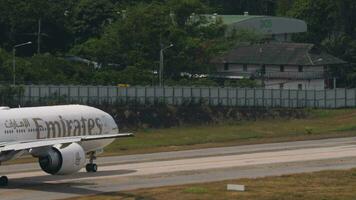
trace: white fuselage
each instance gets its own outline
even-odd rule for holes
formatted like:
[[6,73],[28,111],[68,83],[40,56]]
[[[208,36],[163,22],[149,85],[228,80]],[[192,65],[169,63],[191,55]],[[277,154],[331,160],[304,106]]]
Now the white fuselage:
[[[54,106],[42,107],[20,108],[11,109],[3,108],[0,109],[0,143],[5,142],[33,141],[38,140],[45,140],[51,138],[61,138],[79,136],[114,134],[118,134],[118,128],[113,118],[108,114],[98,109],[86,106],[76,105],[67,105],[65,106]],[[111,143],[114,139],[108,139],[104,140],[96,140],[83,142],[80,144],[83,148],[85,152],[93,151],[102,148]]]

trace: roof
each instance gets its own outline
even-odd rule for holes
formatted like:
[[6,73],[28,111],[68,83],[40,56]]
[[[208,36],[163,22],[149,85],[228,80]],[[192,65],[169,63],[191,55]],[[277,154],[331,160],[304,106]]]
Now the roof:
[[222,21],[226,24],[228,25],[241,22],[247,20],[259,18],[263,18],[264,16],[245,15],[218,15],[218,17],[221,17]]
[[233,49],[219,57],[212,60],[215,63],[222,63],[222,62],[239,64],[276,65],[297,65],[318,66],[327,65],[346,64],[346,62],[338,58],[324,52],[318,50],[313,44],[301,43],[267,43],[263,44],[242,45]]
[[227,25],[229,29],[251,29],[263,34],[272,35],[274,34],[295,33],[307,32],[307,25],[305,21],[293,18],[284,17],[251,15],[219,15],[215,14],[213,15],[204,15],[212,22],[216,21],[217,19],[221,19],[223,23]]

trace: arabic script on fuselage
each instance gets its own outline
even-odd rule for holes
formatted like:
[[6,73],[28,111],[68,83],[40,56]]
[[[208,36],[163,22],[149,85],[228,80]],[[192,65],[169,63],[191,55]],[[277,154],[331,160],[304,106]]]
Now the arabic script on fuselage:
[[30,128],[31,126],[30,120],[34,125],[35,132],[37,132],[37,139],[53,138],[60,137],[80,136],[85,135],[98,135],[102,134],[103,130],[103,125],[100,118],[88,118],[80,117],[82,118],[68,120],[62,117],[63,116],[58,116],[58,120],[48,121],[41,118],[37,118],[16,120],[14,119],[6,120],[4,125],[8,129],[12,129],[16,130],[17,129]]

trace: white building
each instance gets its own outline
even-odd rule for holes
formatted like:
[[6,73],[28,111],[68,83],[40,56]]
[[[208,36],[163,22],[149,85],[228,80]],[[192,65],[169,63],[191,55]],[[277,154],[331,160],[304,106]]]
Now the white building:
[[261,82],[261,85],[268,89],[290,89],[321,90],[332,87],[332,77],[329,76],[328,72],[331,67],[339,67],[344,66],[346,62],[326,53],[319,51],[315,48],[313,44],[295,43],[267,43],[263,44],[243,45],[230,51],[213,61],[217,68],[217,72],[214,77],[224,79],[232,79],[253,78]]

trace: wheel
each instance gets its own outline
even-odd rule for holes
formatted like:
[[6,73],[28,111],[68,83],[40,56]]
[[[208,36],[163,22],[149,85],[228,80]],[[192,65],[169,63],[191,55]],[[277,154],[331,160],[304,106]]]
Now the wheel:
[[98,168],[97,164],[92,164],[92,172],[97,172]]
[[86,170],[87,172],[91,172],[91,164],[87,164],[86,166]]
[[97,164],[87,164],[86,167],[86,171],[89,172],[97,172],[98,168]]
[[8,184],[8,178],[6,176],[2,176],[0,179],[0,186],[7,186]]

